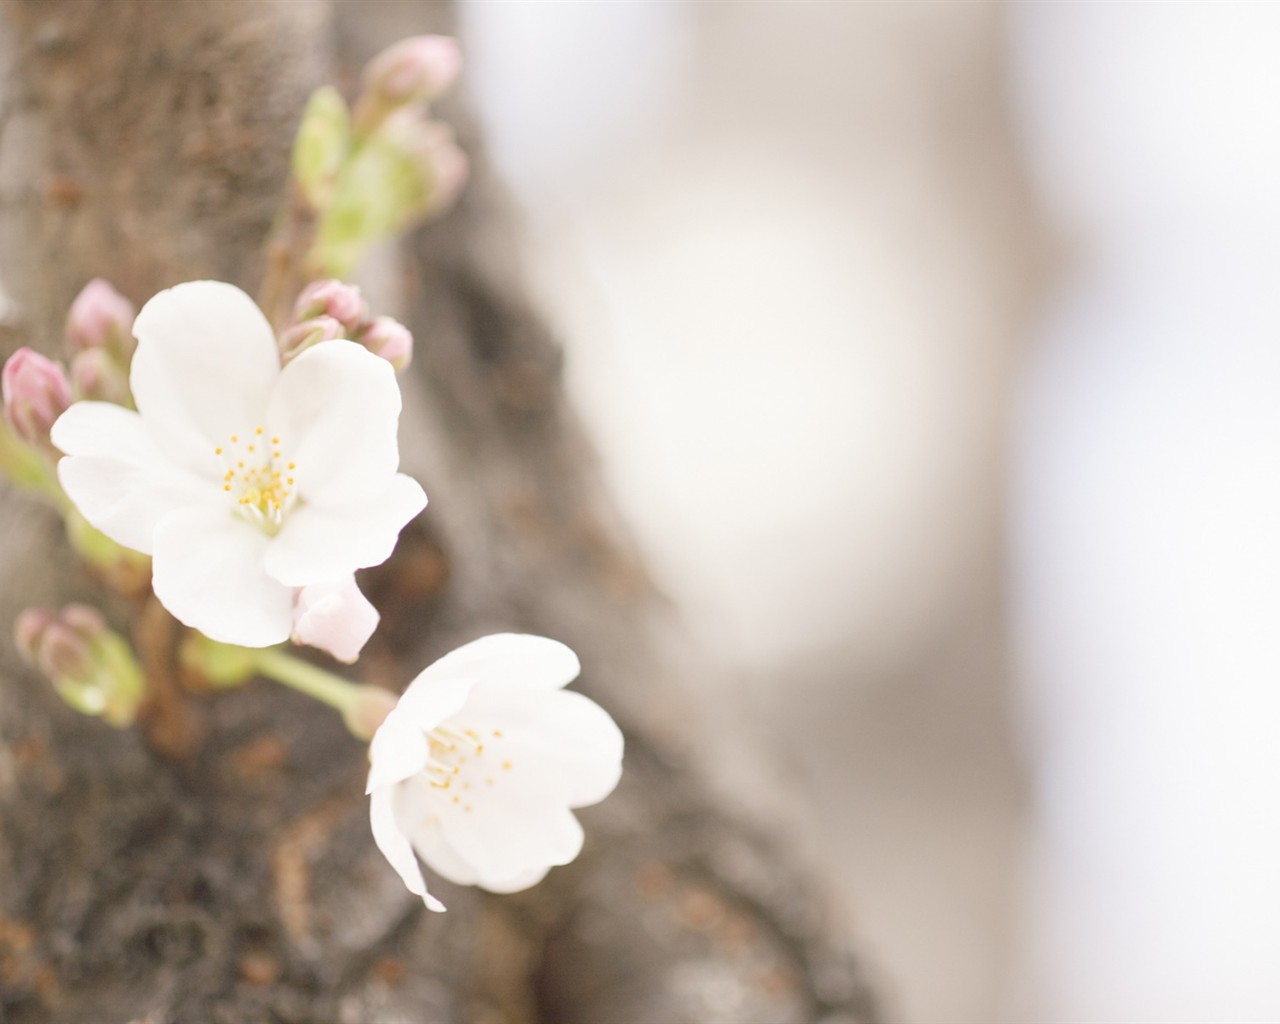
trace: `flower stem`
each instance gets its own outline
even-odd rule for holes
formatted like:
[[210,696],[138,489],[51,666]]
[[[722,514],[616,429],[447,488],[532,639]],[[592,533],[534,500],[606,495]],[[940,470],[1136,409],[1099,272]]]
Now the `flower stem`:
[[261,674],[329,705],[346,715],[351,711],[364,687],[346,680],[275,648],[266,648],[257,652],[253,660],[256,667]]

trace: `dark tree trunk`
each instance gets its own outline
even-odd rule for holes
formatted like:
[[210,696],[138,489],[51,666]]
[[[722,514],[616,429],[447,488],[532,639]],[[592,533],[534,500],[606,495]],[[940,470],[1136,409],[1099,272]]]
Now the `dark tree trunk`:
[[[362,789],[365,753],[328,709],[264,682],[217,696],[192,696],[177,688],[166,618],[145,607],[109,606],[114,621],[146,642],[149,673],[171,696],[152,709],[146,730],[117,731],[71,712],[3,646],[0,659],[0,1021],[294,1022],[708,1022],[871,1021],[874,1007],[855,964],[825,930],[822,894],[795,864],[780,831],[747,824],[698,769],[702,733],[680,677],[682,641],[602,491],[592,452],[562,395],[559,348],[521,297],[499,191],[481,170],[452,215],[412,237],[397,275],[419,354],[405,382],[404,462],[433,499],[389,564],[362,577],[385,621],[360,670],[366,679],[399,688],[436,655],[483,632],[511,628],[553,635],[579,650],[585,669],[580,685],[620,719],[629,743],[619,792],[583,816],[589,843],[581,859],[526,894],[501,898],[437,883],[450,913],[427,914],[373,847]],[[105,275],[137,302],[178,281],[212,276],[256,290],[262,245],[285,184],[288,142],[308,90],[339,69],[349,71],[374,43],[367,2],[335,10],[318,0],[6,0],[0,32],[0,275],[4,355],[20,342],[54,352],[69,301],[90,276]],[[0,490],[0,622],[29,604],[102,599],[93,581],[66,555],[57,517],[8,489]],[[448,9],[399,4],[382,27],[411,14],[409,31],[447,27]]]

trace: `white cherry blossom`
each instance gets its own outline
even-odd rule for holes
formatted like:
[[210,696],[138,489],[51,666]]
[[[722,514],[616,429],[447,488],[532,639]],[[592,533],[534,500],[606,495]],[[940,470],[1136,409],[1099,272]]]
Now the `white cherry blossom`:
[[571,809],[598,803],[613,790],[621,774],[623,736],[608,714],[584,695],[562,689],[580,673],[576,654],[558,641],[531,635],[501,634],[483,637],[450,653],[420,673],[373,736],[368,784],[372,831],[377,845],[410,889],[435,911],[445,907],[428,892],[418,860],[450,881],[502,893],[519,891],[536,883],[554,866],[569,863],[581,850],[583,831]]
[[153,556],[153,587],[158,598],[178,619],[215,640],[250,647],[268,646],[288,639],[293,625],[295,589],[348,577],[354,570],[381,563],[391,554],[403,526],[425,506],[426,496],[415,480],[397,472],[400,394],[391,365],[348,340],[318,343],[281,370],[273,328],[249,297],[230,284],[198,280],[159,293],[144,306],[133,326],[138,345],[129,374],[137,412],[99,401],[74,403],[55,423],[51,440],[65,454],[57,468],[64,491],[87,520],[117,543]]

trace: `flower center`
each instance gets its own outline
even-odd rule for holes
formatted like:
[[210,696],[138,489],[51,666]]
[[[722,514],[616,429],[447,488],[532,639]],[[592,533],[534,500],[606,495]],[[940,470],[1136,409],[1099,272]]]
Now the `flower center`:
[[295,476],[296,464],[283,456],[281,438],[267,436],[262,426],[258,426],[248,435],[232,434],[226,444],[216,447],[214,453],[224,466],[223,489],[233,501],[235,510],[244,518],[268,533],[274,534],[280,527],[296,500]]
[[454,724],[438,726],[426,734],[429,745],[429,759],[424,770],[431,786],[439,791],[449,791],[447,798],[469,814],[473,809],[471,802],[477,790],[494,788],[502,774],[514,770],[513,761],[492,748],[502,743],[502,730],[491,730],[487,737],[475,730]]

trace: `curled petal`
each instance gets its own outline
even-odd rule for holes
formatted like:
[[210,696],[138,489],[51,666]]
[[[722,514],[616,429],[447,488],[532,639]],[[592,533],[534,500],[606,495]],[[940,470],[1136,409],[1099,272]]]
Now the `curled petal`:
[[246,647],[262,647],[282,642],[289,637],[292,624],[293,592],[266,575],[262,563],[268,537],[226,508],[215,505],[179,510],[162,519],[155,529],[153,560],[153,586],[157,597],[176,618],[214,640]]
[[405,474],[396,474],[365,504],[342,507],[325,507],[303,504],[291,513],[281,531],[271,542],[266,555],[266,569],[275,579],[288,586],[300,587],[349,575],[356,570],[380,564],[389,557],[404,526],[425,507],[427,499],[420,485]]
[[429,757],[429,748],[424,732],[407,716],[394,709],[375,732],[370,749],[371,766],[366,788],[366,794],[396,784],[422,771],[426,765]]
[[238,288],[221,282],[199,281],[178,285],[156,295],[142,308],[133,327],[139,344],[131,365],[130,382],[136,405],[156,442],[176,460],[201,472],[217,473],[212,450],[237,431],[251,430],[262,423],[270,396],[280,372],[274,331],[253,300]]
[[370,812],[371,830],[376,844],[391,865],[395,869],[411,892],[422,897],[428,909],[438,912],[445,912],[445,906],[429,893],[411,844],[398,825],[392,807],[392,791],[387,788],[377,788],[371,794]]

